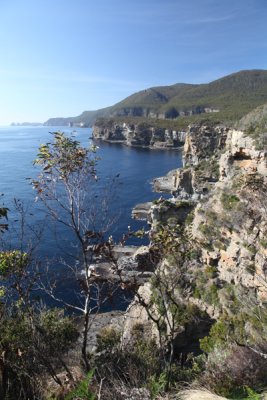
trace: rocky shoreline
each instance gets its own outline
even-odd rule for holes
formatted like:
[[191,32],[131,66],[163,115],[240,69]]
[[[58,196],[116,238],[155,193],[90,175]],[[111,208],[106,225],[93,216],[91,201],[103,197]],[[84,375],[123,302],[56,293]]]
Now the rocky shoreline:
[[[137,343],[148,345],[153,342],[165,355],[173,354],[170,363],[183,371],[184,360],[201,357],[206,360],[199,381],[205,385],[206,374],[210,372],[212,378],[207,386],[210,390],[221,382],[220,372],[221,364],[235,376],[237,365],[242,362],[241,371],[251,369],[251,363],[260,363],[262,338],[265,334],[265,319],[255,321],[255,313],[264,316],[267,298],[266,270],[267,260],[267,205],[266,201],[267,181],[267,148],[243,131],[218,126],[201,125],[189,127],[186,134],[183,154],[184,166],[171,171],[164,177],[154,178],[154,191],[171,194],[170,198],[166,199],[159,195],[159,200],[135,205],[131,217],[149,221],[149,245],[140,247],[130,246],[114,246],[115,265],[101,260],[94,265],[95,280],[106,280],[120,285],[123,290],[131,287],[133,297],[126,311],[114,311],[91,316],[91,327],[88,338],[88,352],[97,357],[97,337],[106,332],[118,336],[119,351],[132,350]],[[183,399],[220,398],[204,392],[192,390],[182,394]],[[135,399],[152,398],[148,392],[145,398],[141,388],[134,387],[141,397],[124,397]],[[218,363],[209,372],[209,355]],[[218,352],[211,347],[214,342],[220,352],[220,359],[216,359]],[[245,378],[249,380],[254,378],[252,370]],[[215,375],[219,370],[219,378]]]
[[148,148],[152,150],[179,150],[183,147],[185,138],[185,132],[183,131],[174,130],[159,128],[155,128],[152,124],[146,123],[140,123],[132,124],[124,122],[118,122],[114,120],[99,120],[94,123],[92,137],[93,139],[116,144],[124,144],[133,147]]
[[94,140],[94,142],[103,142],[115,145],[119,145],[131,147],[136,148],[147,149],[155,151],[182,151],[183,149],[183,145],[177,146],[165,146],[164,144],[162,145],[143,145],[133,144],[129,144],[125,141],[115,140],[108,140],[97,138],[92,137],[92,140]]
[[[222,197],[222,192],[231,192],[233,179],[241,178],[248,181],[260,179],[264,183],[267,178],[267,153],[262,150],[256,150],[253,140],[240,131],[219,126],[211,127],[202,125],[189,127],[185,140],[184,151],[184,168],[171,171],[165,177],[155,178],[154,187],[156,191],[170,193],[174,196],[170,200],[160,199],[156,202],[137,205],[133,210],[133,216],[142,219],[147,218],[151,226],[151,233],[157,231],[158,226],[169,224],[184,224],[190,214],[191,221],[189,225],[191,239],[196,245],[201,255],[197,262],[200,271],[204,268],[216,268],[216,279],[207,276],[207,288],[197,297],[191,296],[186,300],[198,305],[212,319],[219,319],[224,306],[218,306],[206,300],[205,290],[208,291],[209,285],[218,285],[216,292],[222,291],[223,285],[241,285],[245,291],[255,291],[258,301],[267,298],[266,288],[263,283],[266,252],[255,238],[264,234],[267,223],[265,214],[258,209],[259,217],[263,221],[258,227],[244,216],[243,224],[235,225],[233,232],[226,233],[221,222],[222,237],[215,239],[219,234],[213,231],[209,249],[201,243],[210,240],[203,227],[209,225],[209,209],[216,213],[219,220],[224,212],[215,206]],[[136,304],[128,309],[125,315],[126,321],[124,328],[124,336],[128,338],[135,323],[144,323],[147,327],[148,321],[141,305]],[[150,272],[143,280],[140,291],[145,298],[149,298],[151,289],[149,282]],[[256,234],[247,234],[247,223],[252,224],[251,230]],[[142,250],[147,258],[151,244]],[[246,267],[255,262],[255,273]],[[223,211],[230,213],[231,205]],[[214,248],[220,240],[221,248]],[[251,253],[248,247],[257,249]],[[195,267],[191,267],[193,276]],[[203,215],[200,209],[206,210]],[[239,233],[235,233],[236,228]]]

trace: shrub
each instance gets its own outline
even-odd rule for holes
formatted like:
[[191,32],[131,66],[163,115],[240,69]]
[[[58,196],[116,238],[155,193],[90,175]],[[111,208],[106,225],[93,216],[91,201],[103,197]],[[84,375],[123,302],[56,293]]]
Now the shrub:
[[217,268],[214,266],[213,266],[210,265],[205,268],[205,273],[207,277],[212,279],[216,277],[218,274]]
[[223,193],[221,197],[221,202],[223,206],[224,209],[229,211],[233,210],[236,206],[237,204],[240,200],[236,195],[232,194]]
[[153,399],[155,399],[158,395],[162,394],[165,390],[165,389],[167,382],[167,377],[165,371],[158,376],[154,375],[150,377],[149,381],[147,386]]
[[64,400],[94,400],[97,398],[95,394],[92,391],[90,387],[93,377],[94,373],[94,369],[88,373],[86,378],[79,382],[76,388],[70,392],[67,396],[65,396]]
[[17,250],[14,250],[10,251],[0,252],[0,274],[4,277],[11,274],[16,272],[23,271],[29,262],[29,257],[27,253],[22,253],[21,251]]
[[255,388],[259,389],[267,384],[267,362],[265,359],[245,346],[231,345],[226,347],[219,347],[215,348],[208,358],[206,365],[206,371],[200,379],[200,383],[205,383],[205,386],[219,394],[228,398],[237,399],[259,399],[259,395],[251,388]]
[[161,371],[161,366],[160,352],[155,342],[150,339],[139,339],[123,348],[116,348],[114,352],[104,352],[98,355],[95,361],[99,377],[100,375],[105,377],[104,385],[106,389],[112,391],[117,385],[125,385],[128,387],[144,387],[152,376],[158,376]]
[[121,335],[120,332],[113,327],[111,326],[106,326],[108,327],[103,327],[97,335],[97,351],[100,352],[105,350],[108,351],[112,351],[112,349],[119,344]]
[[203,294],[202,299],[206,302],[211,305],[215,305],[215,306],[219,305],[218,288],[214,283],[212,284],[206,288]]

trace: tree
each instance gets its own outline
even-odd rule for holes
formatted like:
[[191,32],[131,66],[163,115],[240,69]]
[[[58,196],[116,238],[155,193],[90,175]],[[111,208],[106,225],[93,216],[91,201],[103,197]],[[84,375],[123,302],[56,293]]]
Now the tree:
[[178,335],[184,332],[188,326],[197,325],[205,316],[198,307],[188,301],[191,293],[190,284],[190,273],[188,269],[189,260],[191,255],[188,252],[190,240],[184,226],[179,224],[173,225],[166,224],[160,225],[152,232],[151,241],[151,250],[154,254],[154,260],[156,260],[155,269],[150,281],[150,290],[151,292],[149,300],[145,299],[142,295],[140,291],[136,291],[136,297],[137,303],[145,309],[149,319],[156,327],[165,382],[164,388],[167,392],[170,387],[172,370],[172,366],[175,358],[175,344]]
[[[1,238],[0,259],[0,382],[0,399],[14,398],[19,399],[40,398],[42,377],[49,375],[58,384],[63,387],[63,383],[59,377],[57,372],[63,368],[71,380],[72,374],[65,361],[65,355],[77,340],[78,334],[72,320],[64,315],[64,310],[54,309],[48,310],[42,306],[34,296],[34,291],[39,274],[30,244],[24,240],[24,233],[25,227],[24,222],[25,214],[19,201],[14,202],[21,215],[18,232],[22,231],[16,244],[17,248],[11,249],[11,243],[5,243],[5,235]],[[3,216],[6,220],[8,210],[4,208]]]
[[111,180],[108,189],[101,184],[96,172],[98,158],[96,154],[96,147],[92,146],[87,148],[83,147],[72,136],[68,137],[63,132],[53,132],[53,142],[40,146],[38,156],[34,163],[41,167],[40,173],[36,179],[32,180],[33,185],[37,193],[37,197],[41,200],[50,216],[58,223],[63,225],[72,232],[77,251],[72,257],[72,264],[65,261],[65,265],[80,286],[79,297],[80,304],[74,304],[60,298],[54,291],[54,283],[43,285],[43,289],[53,298],[76,312],[82,313],[84,322],[82,350],[82,357],[84,365],[87,371],[91,368],[87,356],[88,332],[93,322],[93,316],[100,308],[103,302],[107,301],[116,288],[112,287],[107,290],[106,278],[96,274],[93,265],[99,259],[109,262],[116,262],[112,252],[113,248],[112,240],[108,237],[108,232],[114,220],[110,215],[110,203],[112,199],[113,188],[115,181]]

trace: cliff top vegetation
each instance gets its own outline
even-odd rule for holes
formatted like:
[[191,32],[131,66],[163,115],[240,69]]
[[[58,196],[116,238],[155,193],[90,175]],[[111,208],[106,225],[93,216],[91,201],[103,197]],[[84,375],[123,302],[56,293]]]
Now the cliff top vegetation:
[[[135,93],[118,103],[110,107],[94,111],[85,111],[80,115],[76,117],[64,118],[54,118],[47,121],[45,125],[66,125],[69,123],[82,123],[90,127],[98,117],[124,117],[131,116],[135,117],[146,116],[149,112],[164,116],[171,119],[176,118],[182,126],[188,125],[191,121],[196,122],[203,118],[203,114],[198,114],[203,108],[209,108],[218,112],[210,112],[205,114],[211,121],[216,120],[223,122],[231,122],[236,121],[258,106],[264,104],[267,100],[267,70],[249,70],[235,73],[206,84],[190,84],[180,83],[168,86],[163,86],[151,88]],[[199,115],[177,117],[179,113],[193,111]]]

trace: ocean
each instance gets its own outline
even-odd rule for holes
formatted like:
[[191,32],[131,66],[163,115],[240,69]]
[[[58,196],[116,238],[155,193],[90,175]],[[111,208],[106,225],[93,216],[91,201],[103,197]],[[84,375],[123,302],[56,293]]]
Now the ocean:
[[[83,146],[87,146],[91,141],[92,130],[88,128],[76,128],[74,132],[72,128],[62,127],[0,127],[0,184],[1,204],[9,208],[9,232],[3,236],[7,247],[14,248],[18,245],[16,241],[22,238],[18,214],[15,210],[14,199],[19,200],[27,211],[25,221],[25,231],[29,229],[32,243],[36,242],[35,256],[43,261],[52,262],[62,285],[62,290],[67,292],[72,283],[64,280],[64,268],[58,260],[65,258],[70,246],[70,234],[66,228],[60,227],[56,237],[54,231],[47,222],[42,204],[35,200],[35,194],[29,179],[35,177],[38,171],[32,164],[37,155],[40,144],[51,141],[51,132],[60,130],[68,134],[74,133],[76,140],[80,141]],[[116,219],[116,223],[111,229],[111,233],[115,239],[119,239],[128,229],[129,225],[133,231],[148,227],[144,221],[136,221],[131,218],[132,208],[137,204],[159,198],[159,194],[153,192],[151,183],[153,178],[164,175],[171,170],[182,166],[182,156],[180,151],[152,150],[148,149],[127,147],[123,145],[103,143],[96,143],[99,147],[97,154],[100,158],[97,168],[98,174],[103,182],[113,177],[117,176],[116,192],[111,207]],[[128,244],[140,245],[147,241],[139,242],[135,239]],[[39,228],[43,230],[39,239],[36,233]],[[29,238],[25,233],[25,240]]]

